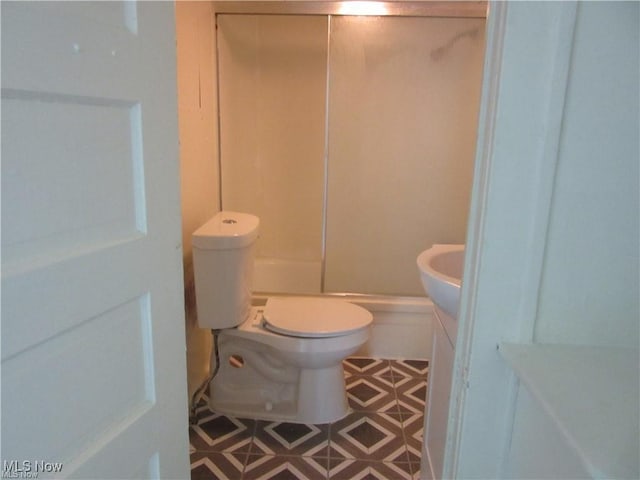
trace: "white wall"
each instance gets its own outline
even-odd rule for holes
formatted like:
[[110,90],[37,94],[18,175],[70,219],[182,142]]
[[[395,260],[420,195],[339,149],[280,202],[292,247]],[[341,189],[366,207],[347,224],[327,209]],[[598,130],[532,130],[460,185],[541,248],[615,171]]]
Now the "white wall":
[[535,332],[535,342],[623,346],[637,346],[639,338],[639,230],[639,177],[640,157],[638,137],[640,130],[638,107],[640,103],[639,30],[638,3],[613,4],[606,2],[589,2],[579,5],[560,145]]
[[177,66],[182,221],[182,236],[184,271],[186,319],[188,386],[190,396],[208,373],[211,340],[209,331],[198,328],[196,323],[195,300],[192,260],[191,234],[219,209],[217,145],[217,108],[215,92],[215,38],[211,2],[180,1],[176,5]]

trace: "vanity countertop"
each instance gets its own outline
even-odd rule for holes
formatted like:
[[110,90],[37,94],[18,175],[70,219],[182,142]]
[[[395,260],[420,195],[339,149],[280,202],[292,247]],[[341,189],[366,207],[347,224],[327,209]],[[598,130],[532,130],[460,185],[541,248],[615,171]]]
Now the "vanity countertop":
[[519,344],[505,343],[500,345],[500,352],[526,387],[539,402],[544,410],[558,426],[569,445],[576,450],[588,472],[595,478],[640,478],[639,455],[640,448],[639,443],[640,432],[639,421],[640,405],[639,372],[639,350],[631,348],[537,344]]

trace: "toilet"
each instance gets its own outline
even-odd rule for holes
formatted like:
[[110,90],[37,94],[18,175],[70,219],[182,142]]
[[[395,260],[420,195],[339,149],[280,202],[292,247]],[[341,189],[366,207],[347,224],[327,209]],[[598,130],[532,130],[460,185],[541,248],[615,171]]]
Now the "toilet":
[[214,338],[211,366],[214,375],[210,382],[209,407],[215,412],[240,417],[301,423],[331,423],[349,414],[342,364],[344,359],[358,350],[368,339],[373,315],[365,309],[340,299],[301,297],[270,297],[262,307],[252,307],[251,283],[253,271],[254,245],[258,236],[259,218],[250,214],[228,211],[219,213],[193,233],[192,239],[198,323],[199,327],[213,330]]

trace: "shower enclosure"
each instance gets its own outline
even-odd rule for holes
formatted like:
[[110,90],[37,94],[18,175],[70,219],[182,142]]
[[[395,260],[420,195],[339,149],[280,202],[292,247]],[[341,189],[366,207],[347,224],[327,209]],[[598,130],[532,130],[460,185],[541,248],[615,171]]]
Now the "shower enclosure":
[[270,293],[349,293],[404,296],[423,296],[415,262],[418,253],[435,243],[464,243],[471,184],[484,47],[485,3],[460,1],[452,10],[448,4],[378,4],[374,15],[347,15],[336,6],[312,2],[216,2],[221,190],[221,208],[252,213],[261,218],[255,274],[255,290]]

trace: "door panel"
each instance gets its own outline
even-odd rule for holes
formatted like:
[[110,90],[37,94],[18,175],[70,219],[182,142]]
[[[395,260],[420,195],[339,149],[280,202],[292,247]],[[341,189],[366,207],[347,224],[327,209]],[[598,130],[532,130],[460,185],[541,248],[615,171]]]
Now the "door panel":
[[62,462],[60,477],[95,478],[186,478],[189,474],[187,426],[187,403],[182,276],[175,69],[174,5],[168,2],[2,2],[2,459],[15,469],[24,462]]

